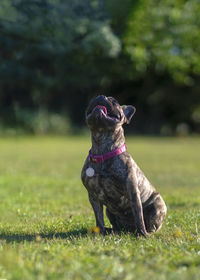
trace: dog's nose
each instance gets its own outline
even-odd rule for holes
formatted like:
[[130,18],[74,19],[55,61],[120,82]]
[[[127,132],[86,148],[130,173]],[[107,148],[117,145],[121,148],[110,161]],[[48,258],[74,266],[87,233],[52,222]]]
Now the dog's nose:
[[98,100],[99,102],[103,102],[107,100],[107,97],[103,95],[99,95],[101,96],[98,96]]

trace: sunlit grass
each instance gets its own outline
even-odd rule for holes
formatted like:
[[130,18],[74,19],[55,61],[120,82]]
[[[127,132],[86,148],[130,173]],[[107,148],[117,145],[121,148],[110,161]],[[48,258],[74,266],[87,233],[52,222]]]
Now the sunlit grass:
[[[200,207],[200,155],[200,138],[152,138],[128,137],[127,142],[128,150],[138,164],[166,201],[168,209],[168,215],[160,232],[147,239],[142,238],[138,239],[129,234],[100,236],[98,231],[93,235],[90,229],[94,228],[95,224],[93,212],[87,198],[87,193],[80,180],[81,169],[90,147],[90,137],[39,137],[33,138],[26,137],[22,138],[0,138],[0,199],[0,278],[11,279],[125,279],[200,279]],[[109,226],[107,218],[105,225]]]

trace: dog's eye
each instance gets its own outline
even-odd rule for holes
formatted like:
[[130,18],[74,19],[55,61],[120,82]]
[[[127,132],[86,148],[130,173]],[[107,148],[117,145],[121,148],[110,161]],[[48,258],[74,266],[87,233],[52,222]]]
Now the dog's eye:
[[118,103],[116,99],[112,97],[109,97],[109,98],[113,105],[117,105]]

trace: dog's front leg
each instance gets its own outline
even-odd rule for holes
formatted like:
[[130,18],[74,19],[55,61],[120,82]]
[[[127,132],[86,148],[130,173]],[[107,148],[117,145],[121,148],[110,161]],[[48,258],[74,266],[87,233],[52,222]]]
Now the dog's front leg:
[[146,229],[144,221],[142,204],[138,187],[137,181],[135,177],[134,176],[131,178],[129,177],[127,181],[127,186],[128,196],[130,201],[130,205],[132,210],[133,216],[134,216],[137,230],[138,233],[146,237],[147,236],[149,235]]
[[96,222],[96,226],[100,228],[100,233],[104,235],[106,233],[104,225],[103,209],[103,205],[96,199],[91,195],[89,193],[89,200],[91,204],[95,214]]

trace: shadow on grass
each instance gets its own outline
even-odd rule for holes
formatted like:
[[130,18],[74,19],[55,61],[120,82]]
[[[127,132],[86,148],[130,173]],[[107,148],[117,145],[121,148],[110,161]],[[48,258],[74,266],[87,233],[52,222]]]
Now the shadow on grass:
[[74,238],[81,238],[85,237],[88,233],[86,228],[81,228],[83,229],[76,230],[72,230],[68,232],[65,233],[61,232],[63,233],[55,232],[57,233],[52,232],[47,234],[43,233],[33,234],[28,234],[2,233],[0,235],[0,241],[6,241],[6,243],[21,242],[27,241],[32,242],[30,241],[40,242],[44,240],[59,239],[63,239],[70,240]]

